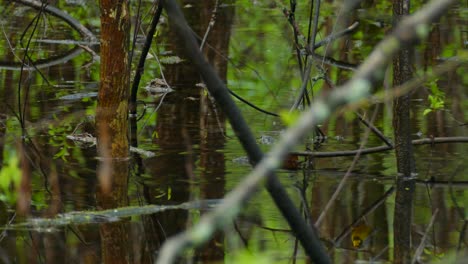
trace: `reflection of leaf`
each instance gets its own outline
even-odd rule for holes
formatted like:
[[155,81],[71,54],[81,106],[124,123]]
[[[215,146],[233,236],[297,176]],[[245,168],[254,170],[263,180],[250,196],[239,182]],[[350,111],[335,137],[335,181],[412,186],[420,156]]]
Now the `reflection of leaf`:
[[85,92],[83,93],[78,93],[65,95],[58,98],[60,100],[75,100],[88,98],[95,97],[99,94],[96,92]]

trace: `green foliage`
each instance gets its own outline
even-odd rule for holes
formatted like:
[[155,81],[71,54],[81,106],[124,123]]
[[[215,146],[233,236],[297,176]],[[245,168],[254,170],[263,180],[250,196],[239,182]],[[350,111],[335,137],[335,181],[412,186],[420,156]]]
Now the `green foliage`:
[[46,192],[45,192],[42,190],[37,190],[32,193],[31,204],[33,206],[37,209],[35,210],[40,210],[48,207],[49,205],[46,199]]
[[430,95],[428,95],[429,104],[429,108],[425,109],[422,115],[426,115],[434,111],[440,110],[444,108],[445,102],[445,93],[439,89],[437,83],[438,79],[434,79],[436,80],[431,81],[428,85],[430,89]]
[[226,260],[227,263],[234,263],[255,264],[262,264],[277,263],[271,255],[272,254],[268,254],[265,252],[261,253],[257,252],[258,253],[253,254],[249,251],[246,249],[235,253],[233,256],[229,256]]
[[452,57],[456,55],[457,50],[456,45],[452,44],[446,44],[446,45],[443,49],[440,55],[441,57],[446,58]]
[[64,147],[60,148],[59,152],[58,152],[54,155],[54,159],[59,159],[59,158],[65,161],[66,161],[67,157],[71,155],[70,154],[67,147]]
[[17,187],[20,183],[21,177],[21,170],[19,167],[19,160],[18,156],[15,151],[9,152],[11,153],[6,153],[5,162],[0,172],[0,200],[10,204],[14,204],[16,200],[16,191],[15,191]]
[[61,159],[65,161],[68,159],[66,158],[70,156],[69,147],[70,149],[70,147],[66,138],[66,134],[67,135],[72,133],[72,129],[71,125],[67,123],[62,126],[56,126],[50,125],[49,128],[48,133],[51,137],[50,138],[50,146],[54,146],[59,148],[59,151],[54,155],[54,159]]

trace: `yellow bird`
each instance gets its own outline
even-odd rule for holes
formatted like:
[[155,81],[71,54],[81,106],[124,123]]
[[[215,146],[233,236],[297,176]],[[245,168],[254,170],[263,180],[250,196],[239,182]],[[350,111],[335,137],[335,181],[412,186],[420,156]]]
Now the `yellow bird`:
[[352,243],[355,248],[360,248],[369,235],[370,235],[371,229],[369,226],[364,223],[362,223],[352,228],[351,236],[352,240]]

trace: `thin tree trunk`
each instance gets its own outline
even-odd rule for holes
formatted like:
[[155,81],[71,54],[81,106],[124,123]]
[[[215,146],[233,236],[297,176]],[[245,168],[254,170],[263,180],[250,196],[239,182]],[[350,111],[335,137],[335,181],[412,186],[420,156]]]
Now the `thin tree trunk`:
[[[411,140],[410,113],[410,94],[406,94],[394,100],[393,113],[393,122],[395,142],[395,148],[398,174],[397,177],[397,185],[395,205],[394,228],[394,235],[395,239],[394,250],[394,259],[395,263],[411,263],[411,228],[414,190],[415,182],[411,177],[414,170],[415,172],[413,150]],[[409,81],[412,77],[412,49],[408,47],[403,47],[393,60],[393,85],[397,86]],[[393,14],[395,23],[400,21],[402,17],[409,14],[410,4],[410,0],[394,0],[393,5]]]

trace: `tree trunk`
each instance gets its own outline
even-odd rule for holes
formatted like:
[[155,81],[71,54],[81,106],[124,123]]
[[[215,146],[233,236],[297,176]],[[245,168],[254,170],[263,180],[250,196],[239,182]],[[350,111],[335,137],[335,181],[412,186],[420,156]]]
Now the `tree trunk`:
[[[125,165],[129,155],[128,132],[128,103],[129,71],[128,50],[130,25],[128,4],[128,0],[115,1],[103,0],[100,2],[101,14],[101,22],[102,26],[101,33],[101,78],[96,115],[97,140],[99,155],[102,159],[100,164],[104,165],[110,161],[114,165],[123,163]],[[120,182],[119,179],[114,178],[106,182],[106,178],[115,176],[123,171],[110,170],[108,175],[99,175],[101,188],[105,194],[110,190],[111,185]],[[106,172],[101,167],[100,172]],[[123,167],[124,172],[129,170]],[[115,202],[123,200],[116,199]]]
[[[100,185],[97,192],[97,203],[100,208],[105,209],[128,205],[127,193],[128,187],[128,162],[129,154],[128,131],[128,102],[129,72],[129,43],[130,25],[129,4],[128,0],[113,1],[109,0],[100,0],[101,20],[101,58],[100,75],[101,81],[98,96],[98,103],[96,113],[97,143],[98,153],[100,160],[97,173]],[[128,225],[124,222],[103,224],[100,226],[102,259],[102,263],[130,263],[128,240]]]
[[[414,186],[414,180],[411,179],[412,174],[415,170],[414,165],[414,159],[411,141],[410,112],[410,94],[406,94],[394,100],[393,115],[393,122],[395,142],[395,148],[398,174],[397,177],[397,185],[395,205],[394,228],[394,235],[395,239],[394,250],[394,259],[395,263],[411,263],[411,227],[413,206]],[[393,85],[397,86],[409,81],[412,77],[412,50],[408,47],[403,47],[393,60]],[[409,14],[410,0],[394,0],[393,5],[393,14],[395,22],[400,21],[403,16]]]

